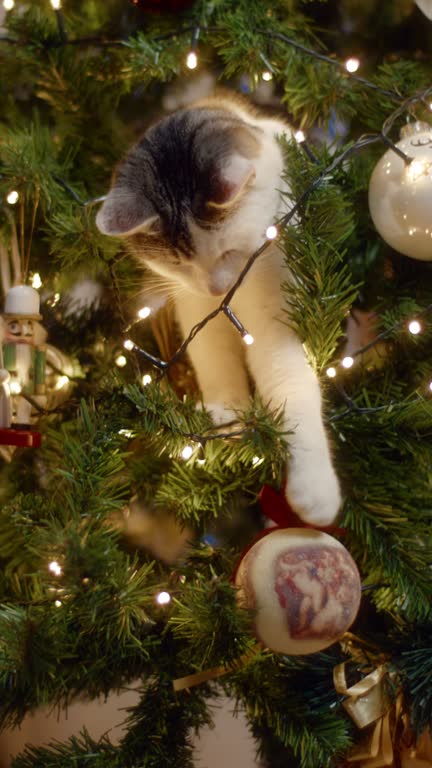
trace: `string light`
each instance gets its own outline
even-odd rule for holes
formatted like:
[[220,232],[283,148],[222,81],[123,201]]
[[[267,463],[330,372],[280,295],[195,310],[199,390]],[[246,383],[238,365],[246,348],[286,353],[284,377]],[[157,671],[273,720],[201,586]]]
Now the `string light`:
[[261,76],[264,81],[268,82],[272,80],[273,78],[273,76],[271,72],[269,71],[264,71]]
[[11,10],[14,6],[15,4],[14,0],[3,0],[3,6],[5,9],[6,10]]
[[190,51],[187,56],[186,61],[186,65],[189,69],[193,70],[193,69],[197,68],[198,62],[198,58],[195,52],[196,51]]
[[122,367],[126,366],[127,362],[127,358],[123,355],[121,354],[120,356],[119,354],[115,360],[115,362],[118,367]]
[[351,57],[345,61],[345,66],[346,70],[350,73],[354,73],[359,69],[360,65],[360,61],[359,59],[354,57]]
[[131,430],[125,429],[120,429],[119,431],[118,429],[118,434],[123,436],[127,438],[131,438],[133,436],[133,432]]
[[197,68],[198,63],[198,59],[196,51],[197,46],[200,33],[200,27],[195,27],[192,37],[191,46],[189,53],[187,54],[186,63],[187,68],[192,70]]
[[408,326],[408,328],[409,332],[413,335],[417,335],[421,332],[422,328],[421,324],[416,320],[411,320]]
[[57,608],[61,607],[62,606],[62,602],[60,600],[56,600],[54,604]]
[[16,204],[19,198],[19,193],[15,190],[11,190],[13,191],[9,192],[6,198],[7,202],[12,205]]
[[346,369],[348,369],[352,367],[354,363],[354,359],[350,356],[347,356],[342,359],[342,366]]
[[156,595],[156,602],[160,605],[166,605],[170,603],[171,601],[171,596],[167,591],[162,591]]
[[62,569],[58,562],[56,561],[51,561],[48,567],[51,572],[58,576],[62,574]]
[[294,135],[295,138],[298,143],[301,143],[305,141],[306,139],[306,137],[303,131],[301,130],[297,130]]
[[39,273],[34,273],[33,275],[31,284],[33,288],[38,289],[42,287],[42,281]]
[[188,445],[183,448],[183,449],[181,453],[182,458],[185,460],[189,459],[192,455],[194,450],[192,446]]
[[129,351],[133,350],[135,345],[133,341],[129,339],[126,339],[123,343],[124,348],[128,350]]
[[64,374],[63,373],[58,379],[55,385],[55,390],[60,390],[68,384],[70,380],[68,376]]
[[139,310],[137,314],[140,319],[145,319],[150,316],[152,309],[146,305]]
[[278,234],[278,231],[276,226],[272,225],[268,227],[266,231],[266,235],[267,239],[272,240],[276,238]]
[[257,466],[263,463],[264,459],[263,458],[258,456],[254,456],[252,460],[252,462],[253,466]]
[[335,367],[331,366],[326,371],[326,375],[330,378],[335,378],[337,373]]
[[55,10],[59,10],[61,7],[61,0],[50,0],[52,8]]
[[12,381],[11,381],[9,386],[11,394],[20,394],[22,390],[22,387],[19,381],[14,380]]
[[432,380],[429,384],[429,389],[432,393]]
[[223,305],[223,311],[230,321],[234,326],[240,333],[244,342],[248,345],[254,344],[254,339],[252,335],[248,332],[235,314],[229,305]]
[[152,377],[148,374],[144,374],[142,378],[142,383],[144,386],[148,386],[152,381]]

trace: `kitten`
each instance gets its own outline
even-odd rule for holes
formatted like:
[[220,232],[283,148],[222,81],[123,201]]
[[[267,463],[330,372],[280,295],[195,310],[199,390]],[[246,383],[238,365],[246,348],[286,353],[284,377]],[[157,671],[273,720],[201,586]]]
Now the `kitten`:
[[[265,241],[266,228],[287,209],[280,193],[282,186],[283,156],[276,137],[281,134],[292,135],[288,126],[280,120],[257,115],[238,102],[224,97],[208,100],[175,113],[150,127],[118,168],[111,189],[95,220],[100,230],[107,235],[124,236],[135,255],[157,273],[175,285],[177,316],[183,335],[219,305],[253,252]],[[290,276],[281,250],[275,242],[259,257],[229,304],[255,341],[249,348],[222,312],[207,324],[188,347],[205,403],[218,425],[233,418],[234,410],[246,408],[250,396],[248,372],[264,402],[284,407],[284,428],[292,430],[286,489],[286,497],[299,516],[311,524],[324,525],[333,522],[340,504],[340,494],[322,421],[320,392],[317,379],[305,359],[301,341],[287,325],[282,309],[284,301],[280,286]]]

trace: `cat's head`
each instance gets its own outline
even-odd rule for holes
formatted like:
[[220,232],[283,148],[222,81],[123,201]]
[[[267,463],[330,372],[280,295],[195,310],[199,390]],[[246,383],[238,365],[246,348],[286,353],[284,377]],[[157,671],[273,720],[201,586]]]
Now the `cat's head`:
[[[96,218],[97,225],[104,234],[126,237],[134,253],[156,272],[195,293],[211,295],[224,295],[233,284],[250,256],[264,241],[266,228],[270,225],[276,212],[278,197],[272,164],[266,156],[264,132],[256,125],[248,123],[230,109],[200,107],[181,110],[151,127],[118,168],[110,191]],[[280,173],[280,159],[276,164]]]

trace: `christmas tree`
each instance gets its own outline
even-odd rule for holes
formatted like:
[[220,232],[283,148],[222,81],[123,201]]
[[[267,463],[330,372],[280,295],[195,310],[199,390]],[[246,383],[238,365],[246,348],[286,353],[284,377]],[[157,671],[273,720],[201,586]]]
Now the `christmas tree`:
[[[276,766],[419,765],[432,722],[431,505],[432,419],[432,274],[431,77],[432,5],[428,0],[315,2],[304,0],[98,0],[4,0],[5,17],[0,38],[1,79],[0,166],[0,257],[3,300],[3,360],[1,365],[0,662],[0,716],[2,728],[17,727],[27,713],[45,704],[64,706],[82,694],[93,699],[139,680],[140,703],[125,715],[127,732],[119,745],[81,733],[66,743],[27,749],[13,761],[14,768],[85,766],[162,768],[195,764],[189,734],[212,720],[208,700],[224,691],[244,708],[263,766]],[[160,295],[119,238],[108,238],[96,228],[95,215],[110,186],[113,169],[150,124],[221,85],[291,124],[295,138],[280,138],[291,199],[288,215],[269,223],[266,243],[250,258],[249,270],[275,238],[284,252],[294,280],[286,286],[286,321],[299,335],[324,393],[324,417],[344,497],[336,527],[326,533],[305,528],[283,502],[284,466],[290,442],[277,411],[257,396],[226,430],[216,427],[203,407],[187,349],[199,326],[181,340],[170,301]],[[269,542],[280,531],[258,538],[272,518],[280,529],[297,528],[300,541],[331,536],[338,552],[349,553],[360,574],[362,599],[353,624],[311,654],[306,635],[293,653],[272,650],[256,636],[262,604],[239,601],[238,577],[254,542]],[[5,327],[31,321],[35,370],[28,380],[15,371]],[[223,299],[219,308],[245,337],[248,331]]]

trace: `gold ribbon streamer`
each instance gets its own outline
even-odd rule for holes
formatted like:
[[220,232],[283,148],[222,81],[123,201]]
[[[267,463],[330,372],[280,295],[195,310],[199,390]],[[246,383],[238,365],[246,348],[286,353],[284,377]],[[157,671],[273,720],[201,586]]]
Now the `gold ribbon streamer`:
[[345,662],[334,669],[334,681],[336,690],[348,698],[342,704],[360,730],[364,731],[362,739],[353,748],[347,757],[348,763],[357,763],[360,768],[391,768],[394,763],[394,754],[393,747],[396,730],[400,721],[403,707],[401,695],[397,696],[396,701],[391,701],[386,690],[386,677],[388,673],[385,665],[381,665],[353,686],[348,687],[346,680]]
[[173,680],[173,687],[175,691],[179,691],[187,689],[237,670],[244,666],[263,649],[260,644],[255,644],[249,651],[244,654],[237,660],[227,665],[222,665],[208,669]]
[[385,666],[381,665],[357,683],[348,687],[346,679],[346,662],[335,667],[333,675],[335,688],[337,692],[347,697],[347,700],[343,702],[343,706],[354,721],[358,728],[364,728],[382,717],[391,704],[385,695],[383,682],[386,672]]

